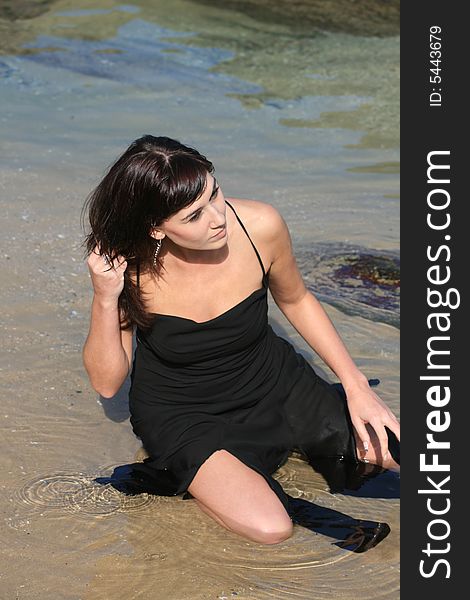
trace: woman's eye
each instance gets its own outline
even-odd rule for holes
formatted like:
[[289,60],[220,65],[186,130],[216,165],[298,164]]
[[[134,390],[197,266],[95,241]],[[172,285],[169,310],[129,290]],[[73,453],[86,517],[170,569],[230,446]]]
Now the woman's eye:
[[189,219],[189,222],[192,222],[198,220],[201,214],[201,212],[198,212]]
[[[194,214],[188,221],[188,222],[192,222],[198,220],[202,212],[203,211],[199,211],[199,212]],[[218,194],[218,192],[220,188],[221,187],[217,186],[214,191],[210,199],[210,201],[215,200]]]

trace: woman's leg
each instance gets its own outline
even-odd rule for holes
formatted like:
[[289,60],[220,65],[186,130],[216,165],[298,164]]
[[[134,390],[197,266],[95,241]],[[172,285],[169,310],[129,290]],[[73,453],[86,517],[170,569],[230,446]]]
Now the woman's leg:
[[275,544],[285,540],[291,536],[293,528],[292,522],[281,502],[262,475],[250,468],[226,450],[217,450],[201,466],[188,489],[200,508],[225,528],[253,541],[266,544]]

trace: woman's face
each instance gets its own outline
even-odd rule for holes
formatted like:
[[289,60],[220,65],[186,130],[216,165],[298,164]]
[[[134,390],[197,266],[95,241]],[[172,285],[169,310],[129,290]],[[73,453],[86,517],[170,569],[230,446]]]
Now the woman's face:
[[226,205],[224,196],[214,177],[208,173],[206,180],[206,187],[202,195],[189,206],[177,212],[160,225],[157,230],[164,234],[174,243],[189,249],[217,249],[225,245],[227,240],[226,221]]

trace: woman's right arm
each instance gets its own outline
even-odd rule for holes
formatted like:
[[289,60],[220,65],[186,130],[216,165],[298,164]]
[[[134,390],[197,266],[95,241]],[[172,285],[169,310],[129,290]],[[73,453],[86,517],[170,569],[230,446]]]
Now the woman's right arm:
[[111,264],[105,262],[104,257],[100,256],[98,248],[95,248],[88,258],[88,266],[94,289],[94,295],[92,304],[89,334],[83,348],[83,361],[92,386],[101,396],[109,398],[115,395],[122,385],[130,371],[132,360],[132,328],[121,330],[119,317],[118,300],[124,284],[124,272],[128,264],[121,256]]

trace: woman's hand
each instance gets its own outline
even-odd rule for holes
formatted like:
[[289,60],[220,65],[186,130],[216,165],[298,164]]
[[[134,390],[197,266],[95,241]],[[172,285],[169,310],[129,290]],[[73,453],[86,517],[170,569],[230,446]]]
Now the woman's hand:
[[363,445],[365,453],[370,446],[371,440],[365,424],[370,425],[376,433],[380,446],[380,452],[383,460],[387,460],[390,456],[388,449],[388,437],[385,428],[386,425],[396,436],[400,441],[400,425],[397,419],[393,413],[370,387],[367,381],[353,385],[355,386],[346,389],[348,407],[352,422]]
[[124,287],[124,273],[127,267],[127,263],[124,257],[119,255],[116,259],[112,261],[105,255],[101,254],[98,244],[88,257],[87,263],[92,281],[95,295],[102,300],[116,302],[118,299]]

